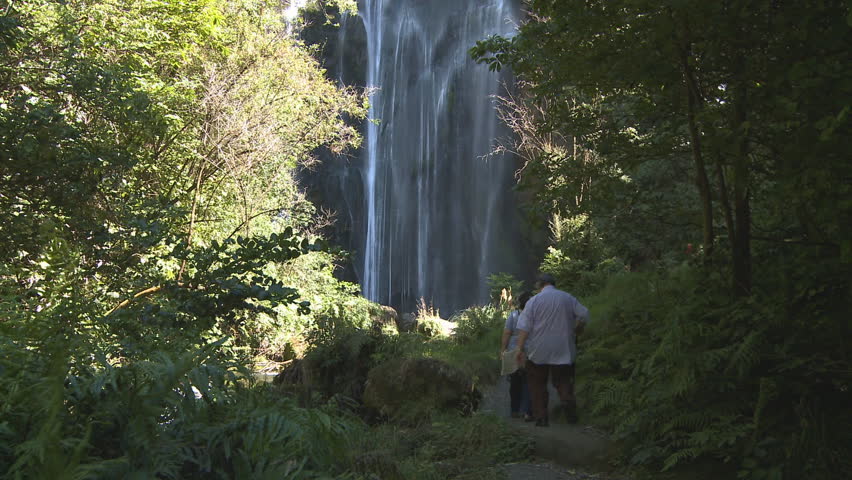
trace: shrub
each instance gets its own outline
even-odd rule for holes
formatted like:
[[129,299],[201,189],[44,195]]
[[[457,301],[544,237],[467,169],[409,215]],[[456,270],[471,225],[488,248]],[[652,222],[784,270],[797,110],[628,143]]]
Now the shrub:
[[214,343],[184,354],[159,352],[150,359],[115,367],[102,360],[91,366],[74,361],[67,350],[55,345],[38,355],[5,341],[2,346],[2,358],[17,360],[16,367],[4,362],[0,377],[0,392],[4,396],[2,428],[0,432],[0,470],[13,478],[207,478],[311,478],[325,473],[344,472],[349,442],[361,427],[358,421],[328,409],[303,409],[263,386],[249,387],[238,365],[219,362],[214,354],[222,343]]
[[[360,463],[370,465],[362,471],[379,474],[382,479],[433,480],[449,478],[459,478],[489,480],[500,477],[499,465],[528,460],[532,453],[532,443],[525,437],[517,435],[499,418],[485,414],[475,414],[466,418],[451,414],[435,415],[431,422],[421,424],[414,428],[393,424],[381,425],[368,434],[353,456],[366,460]],[[390,469],[398,476],[382,475]]]
[[[849,431],[841,426],[852,420],[848,411],[850,376],[840,365],[850,365],[840,345],[823,337],[838,334],[849,326],[817,318],[804,319],[785,306],[781,292],[731,302],[728,290],[718,287],[717,273],[706,266],[683,264],[667,271],[616,275],[589,304],[594,316],[577,362],[583,370],[581,396],[592,400],[594,409],[624,442],[630,462],[670,469],[699,460],[710,459],[727,463],[745,479],[832,478],[832,472],[848,470]],[[807,310],[831,317],[841,304],[832,295],[815,295]],[[814,353],[813,342],[818,341],[825,349]]]
[[492,306],[484,306],[480,307],[474,306],[460,312],[451,319],[456,325],[453,337],[455,341],[461,344],[467,344],[491,334],[496,330],[502,332],[502,328],[504,324],[507,313],[505,310]]
[[584,297],[596,293],[604,287],[610,276],[624,271],[624,264],[617,258],[602,259],[599,263],[594,263],[569,257],[565,251],[550,247],[539,269],[554,276],[560,289],[566,290],[579,297]]
[[435,358],[397,358],[388,361],[371,369],[368,376],[364,397],[366,405],[398,421],[417,423],[435,413],[445,410],[453,410],[464,413],[471,413],[479,404],[479,394],[470,376],[455,366]]
[[493,305],[506,306],[512,303],[523,290],[525,284],[510,274],[503,272],[489,275],[487,279],[487,283],[489,290],[489,297]]

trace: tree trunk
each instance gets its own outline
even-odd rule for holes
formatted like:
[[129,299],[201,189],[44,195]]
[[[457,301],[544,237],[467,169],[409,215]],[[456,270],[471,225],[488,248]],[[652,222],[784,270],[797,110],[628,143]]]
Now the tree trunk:
[[[198,205],[200,201],[202,178],[203,178],[204,168],[202,163],[199,167],[199,171],[196,178],[195,188],[193,194],[193,199],[191,211],[189,229],[187,235],[187,245],[188,247],[192,246],[194,232]],[[181,263],[177,278],[178,282],[182,282],[182,276],[185,271],[187,263],[185,258]]]
[[688,62],[688,47],[682,47],[681,52],[681,65],[687,90],[687,116],[692,154],[696,170],[696,182],[701,200],[702,208],[703,242],[706,254],[711,253],[714,245],[714,232],[712,198],[711,191],[705,164],[701,149],[701,141],[696,119],[696,112],[701,98],[693,71]]
[[745,87],[740,85],[735,93],[733,128],[736,136],[737,146],[734,161],[734,198],[735,230],[732,240],[733,272],[733,291],[736,296],[748,296],[751,292],[752,281],[750,243],[751,238],[750,227],[749,170],[748,135],[746,123],[746,105],[747,101]]
[[722,206],[725,217],[725,222],[731,244],[733,244],[733,237],[736,230],[734,219],[734,214],[731,205],[728,192],[728,188],[722,163],[723,156],[721,152],[716,152],[715,170],[717,179],[719,186],[720,202]]

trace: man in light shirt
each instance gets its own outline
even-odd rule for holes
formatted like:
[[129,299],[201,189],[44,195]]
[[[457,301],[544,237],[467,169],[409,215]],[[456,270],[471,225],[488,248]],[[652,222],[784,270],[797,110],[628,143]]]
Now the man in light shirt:
[[568,293],[555,288],[556,281],[552,275],[542,273],[537,280],[542,291],[529,300],[518,321],[518,350],[517,359],[520,364],[526,359],[525,367],[527,371],[533,414],[537,426],[548,426],[548,399],[547,382],[549,377],[556,388],[569,422],[576,422],[576,402],[574,396],[574,365],[577,353],[576,342],[576,335],[582,331],[589,319],[589,311],[578,300]]

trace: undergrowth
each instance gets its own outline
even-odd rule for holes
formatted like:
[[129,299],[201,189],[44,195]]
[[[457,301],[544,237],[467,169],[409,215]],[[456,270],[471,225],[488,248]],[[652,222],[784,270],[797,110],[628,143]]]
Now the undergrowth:
[[[686,263],[666,270],[615,275],[588,304],[595,316],[580,349],[581,397],[590,402],[595,417],[611,428],[622,444],[626,462],[669,471],[710,460],[723,463],[740,478],[756,479],[835,478],[838,472],[851,470],[849,451],[852,440],[847,426],[852,422],[849,387],[852,379],[847,349],[831,337],[848,339],[849,321],[837,321],[849,305],[843,295],[849,282],[838,278],[832,292],[806,292],[798,306],[776,290],[768,290],[733,302],[707,266]],[[814,340],[824,347],[819,351],[812,350]]]
[[402,333],[397,336],[386,338],[374,354],[373,360],[378,363],[393,358],[403,358],[426,357],[442,360],[460,369],[473,377],[475,383],[487,385],[494,382],[499,374],[497,355],[506,314],[505,310],[492,306],[474,306],[458,313],[450,319],[456,324],[452,337],[425,337],[417,333]]
[[434,480],[452,478],[491,480],[501,478],[499,465],[528,459],[532,452],[532,445],[528,439],[513,434],[502,420],[491,415],[481,414],[465,417],[449,414],[435,415],[431,422],[413,428],[392,424],[385,424],[372,429],[359,454],[362,462],[382,467],[380,478],[390,480]]
[[184,354],[158,352],[151,359],[114,367],[105,361],[91,366],[75,360],[68,349],[55,345],[42,352],[22,351],[7,342],[2,345],[2,374],[0,392],[4,399],[0,427],[0,469],[6,478],[95,479],[128,478],[168,478],[179,479],[206,478],[317,478],[332,472],[345,472],[345,457],[361,422],[337,410],[325,408],[299,408],[294,401],[249,383],[238,365],[216,360],[215,353],[221,344],[215,343]]

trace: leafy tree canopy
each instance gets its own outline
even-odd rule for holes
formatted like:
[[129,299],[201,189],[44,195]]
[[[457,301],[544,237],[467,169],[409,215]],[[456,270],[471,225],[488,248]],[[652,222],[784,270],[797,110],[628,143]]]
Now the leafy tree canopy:
[[[351,297],[350,288],[333,282],[327,270],[300,271],[333,260],[316,233],[326,220],[308,203],[294,179],[294,169],[312,161],[311,152],[322,144],[338,152],[359,145],[360,137],[347,121],[365,116],[367,105],[361,92],[335,87],[283,20],[281,3],[266,0],[56,1],[5,2],[0,8],[0,237],[0,397],[0,473],[16,478],[152,478],[187,478],[200,471],[284,476],[329,467],[331,453],[284,447],[296,429],[335,439],[314,444],[330,450],[352,424],[302,410],[288,401],[259,416],[269,421],[258,426],[236,409],[240,402],[260,402],[249,408],[271,408],[275,402],[242,391],[237,374],[260,345],[269,343],[281,318],[298,318],[310,308],[294,275],[328,282],[328,296]],[[257,439],[278,435],[286,454],[269,452]],[[194,442],[217,437],[227,444],[207,443],[213,457],[200,454]],[[227,442],[241,443],[236,432],[244,432],[245,447],[232,452]],[[224,415],[222,424],[208,407]]]

